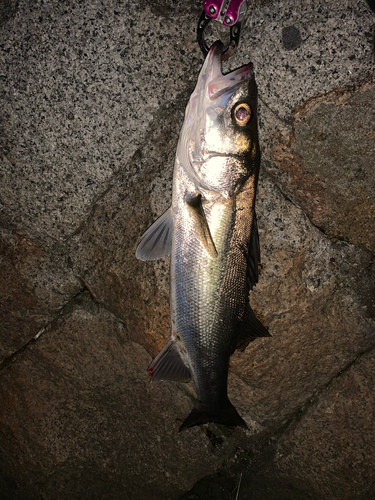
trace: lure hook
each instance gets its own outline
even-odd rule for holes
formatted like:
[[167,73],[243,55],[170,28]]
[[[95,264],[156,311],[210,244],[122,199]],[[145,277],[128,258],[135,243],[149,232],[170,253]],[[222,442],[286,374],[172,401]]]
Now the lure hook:
[[247,8],[247,0],[204,0],[204,10],[202,13],[198,22],[197,36],[197,40],[205,58],[208,53],[209,49],[204,38],[204,33],[205,29],[211,20],[213,19],[222,23],[230,28],[230,41],[228,45],[224,50],[221,59],[226,60],[232,56],[238,47],[243,19]]

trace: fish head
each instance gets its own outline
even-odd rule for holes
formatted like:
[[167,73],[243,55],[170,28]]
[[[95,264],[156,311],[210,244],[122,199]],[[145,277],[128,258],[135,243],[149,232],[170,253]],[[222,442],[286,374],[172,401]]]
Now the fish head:
[[199,76],[197,84],[186,109],[184,125],[181,131],[177,154],[181,163],[187,174],[201,191],[215,191],[227,199],[238,192],[249,176],[259,168],[259,151],[256,114],[257,92],[252,65],[248,64],[230,73],[223,75],[221,66],[222,42],[216,42],[209,51]]

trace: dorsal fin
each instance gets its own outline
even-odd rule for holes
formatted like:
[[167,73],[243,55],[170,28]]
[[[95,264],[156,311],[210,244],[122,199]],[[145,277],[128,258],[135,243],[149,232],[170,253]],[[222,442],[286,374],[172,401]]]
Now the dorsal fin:
[[170,255],[172,247],[173,221],[171,207],[149,227],[142,236],[136,251],[136,257],[139,259],[144,261],[149,260],[154,260]]
[[254,210],[254,214],[252,227],[249,245],[248,262],[247,275],[247,280],[250,291],[258,281],[259,276],[258,271],[258,266],[260,263],[260,252],[259,237],[257,223],[256,214]]

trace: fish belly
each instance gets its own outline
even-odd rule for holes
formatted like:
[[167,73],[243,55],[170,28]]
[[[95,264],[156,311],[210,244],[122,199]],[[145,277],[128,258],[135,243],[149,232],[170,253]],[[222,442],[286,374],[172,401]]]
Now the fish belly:
[[216,258],[211,256],[197,236],[199,232],[194,225],[185,202],[181,202],[177,208],[174,223],[174,237],[172,245],[171,272],[171,295],[172,335],[186,348],[182,356],[189,367],[195,382],[199,408],[213,413],[228,406],[227,383],[229,358],[236,346],[238,335],[238,324],[244,312],[246,293],[246,274],[248,241],[250,237],[250,229],[244,234],[238,233],[238,195],[228,199],[220,198],[203,206],[217,254]]

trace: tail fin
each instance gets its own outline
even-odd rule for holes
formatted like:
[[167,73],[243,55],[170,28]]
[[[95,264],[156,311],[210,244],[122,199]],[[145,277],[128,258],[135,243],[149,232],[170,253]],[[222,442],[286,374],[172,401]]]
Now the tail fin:
[[198,408],[198,405],[196,405],[180,427],[179,431],[181,431],[194,426],[203,424],[211,422],[232,427],[241,427],[248,430],[248,427],[246,423],[240,416],[234,406],[228,401],[228,406],[216,412],[210,412],[206,410],[202,410]]

